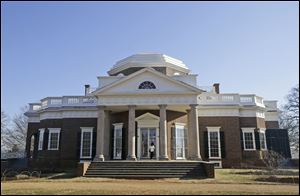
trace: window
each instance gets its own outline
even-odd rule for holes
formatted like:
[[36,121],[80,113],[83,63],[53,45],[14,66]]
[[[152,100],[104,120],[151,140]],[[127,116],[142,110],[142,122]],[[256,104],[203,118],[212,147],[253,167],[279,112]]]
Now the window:
[[175,124],[175,151],[176,159],[185,159],[185,135],[184,130],[185,132],[184,125],[180,124]]
[[80,158],[91,158],[92,156],[92,147],[93,131],[93,127],[81,127],[81,143]]
[[113,124],[114,126],[114,141],[113,158],[116,159],[121,159],[122,155],[122,131],[123,123],[116,123],[118,124]]
[[265,133],[265,129],[261,129],[259,130],[259,134],[260,146],[261,150],[267,150],[266,140]]
[[156,89],[156,86],[154,85],[155,84],[149,81],[145,81],[143,82],[139,85],[139,89]]
[[35,137],[33,134],[30,139],[30,158],[33,158],[34,153],[35,141]]
[[207,127],[208,131],[208,140],[209,158],[215,158],[220,159],[221,157],[221,153],[220,136],[220,127]]
[[39,139],[38,150],[43,150],[43,145],[44,131],[46,129],[39,129]]
[[48,146],[48,150],[58,150],[59,148],[60,131],[60,128],[49,128],[49,133]]
[[243,136],[243,141],[244,149],[245,151],[256,150],[255,142],[254,129],[256,128],[242,128]]

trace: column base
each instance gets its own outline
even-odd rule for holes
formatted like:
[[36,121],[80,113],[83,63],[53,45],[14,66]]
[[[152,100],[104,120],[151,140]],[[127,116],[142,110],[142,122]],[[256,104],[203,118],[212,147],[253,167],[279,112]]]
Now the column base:
[[105,160],[103,155],[98,155],[100,156],[94,156],[96,157],[92,160],[95,161],[99,161],[103,162]]
[[168,161],[170,159],[166,156],[161,156],[160,158],[159,156],[159,160],[163,160]]
[[137,158],[134,156],[127,156],[126,160],[137,161]]
[[190,157],[189,160],[202,161],[202,158],[200,157]]

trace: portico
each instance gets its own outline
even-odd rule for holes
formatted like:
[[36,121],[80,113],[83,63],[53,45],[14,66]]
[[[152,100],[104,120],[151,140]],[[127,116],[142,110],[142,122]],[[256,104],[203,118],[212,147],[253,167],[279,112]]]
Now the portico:
[[[176,150],[186,151],[183,158],[187,160],[201,160],[200,151],[198,123],[196,104],[188,105],[174,105],[161,104],[157,105],[128,105],[123,107],[126,111],[122,112],[122,114],[127,113],[128,117],[127,122],[109,122],[110,125],[115,124],[123,124],[127,126],[122,128],[127,130],[127,134],[121,135],[124,137],[122,141],[127,141],[126,152],[122,150],[126,155],[126,160],[144,160],[149,158],[148,147],[153,142],[156,148],[155,155],[155,160],[167,160],[176,159]],[[96,147],[96,154],[94,160],[97,161],[105,161],[105,157],[112,157],[105,155],[104,146],[113,146],[111,153],[113,153],[116,149],[114,141],[116,136],[115,133],[111,135],[112,139],[105,140],[105,131],[110,131],[104,119],[107,118],[110,113],[118,115],[118,111],[112,106],[98,106],[98,121]],[[187,123],[179,123],[184,125],[184,135],[186,139],[181,141],[185,143],[180,142],[176,143],[176,137],[182,137],[175,135],[176,127],[176,119],[172,121],[168,118],[168,113],[173,114],[171,112],[181,114],[183,118],[187,117],[188,121]],[[155,111],[158,115],[153,114],[145,111]],[[184,145],[188,148],[185,150]],[[123,108],[119,106],[118,109]],[[138,117],[136,114],[138,112]]]

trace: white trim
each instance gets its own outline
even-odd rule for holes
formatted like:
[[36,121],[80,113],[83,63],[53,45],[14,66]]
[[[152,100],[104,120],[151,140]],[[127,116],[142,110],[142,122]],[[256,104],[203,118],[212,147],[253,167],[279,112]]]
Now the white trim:
[[[80,127],[81,129],[81,136],[80,151],[80,159],[83,159],[92,158],[92,150],[93,134],[93,127]],[[82,152],[83,148],[82,149],[83,145],[82,147],[83,141],[83,133],[86,132],[91,133],[90,138],[90,156],[82,156]]]
[[[151,68],[146,67],[128,76],[114,82],[106,86],[95,91],[90,94],[93,95],[100,95],[108,89],[109,89],[132,78],[133,78],[138,75],[145,72],[149,72],[157,76],[159,76],[168,80],[178,85],[183,86],[191,90],[191,92],[199,94],[203,92],[204,91],[186,83],[181,82],[176,80],[171,77],[157,71]],[[186,93],[188,92],[183,92]]]
[[[243,137],[243,141],[244,151],[254,151],[256,150],[255,137],[255,131],[254,133],[255,128],[240,128],[242,129]],[[245,137],[244,134],[246,133],[252,133],[253,148],[251,149],[246,149],[245,141]]]
[[159,157],[159,123],[160,117],[159,117],[148,112],[136,118],[135,121],[137,121],[137,139],[138,143],[137,150],[137,158],[140,159],[141,159],[141,128],[155,128],[156,130],[156,142],[155,146],[156,150],[156,158],[158,161]]
[[[221,141],[220,134],[220,128],[222,127],[207,127],[208,133],[208,145],[209,159],[221,159],[221,148],[220,139]],[[210,136],[210,132],[217,132],[218,134],[218,152],[219,156],[217,157],[212,157],[211,154],[210,147],[211,149]]]
[[[185,129],[185,124],[183,123],[174,123],[175,127],[175,159],[178,160],[182,160],[186,159],[185,150],[185,131],[184,133]],[[177,128],[182,128],[183,130],[183,147],[182,145],[183,151],[183,156],[181,157],[177,157],[177,146],[176,148],[177,144]]]
[[[260,128],[258,132],[259,132],[259,136],[260,148],[261,150],[266,151],[268,149],[267,146],[266,140],[266,136],[265,131],[266,133],[266,128]],[[263,133],[264,135],[264,143],[265,147],[264,150],[261,146],[261,142],[260,133]]]
[[222,161],[209,161],[209,163],[219,163],[219,167],[215,166],[215,168],[222,168]]
[[[117,129],[121,129],[121,138],[123,137],[122,133],[123,123],[115,123],[114,125],[113,123],[114,129],[114,136],[113,140],[114,138],[113,153],[113,159],[122,159],[122,154],[121,152],[121,156],[116,156],[116,131]],[[121,142],[121,146],[122,148],[122,144]]]
[[43,150],[44,138],[44,136],[45,128],[41,128],[40,130],[39,128],[39,139],[38,150]]
[[[48,150],[59,150],[60,136],[60,132],[61,128],[48,128],[49,132],[48,143]],[[51,134],[53,133],[58,133],[57,146],[56,148],[50,148]]]

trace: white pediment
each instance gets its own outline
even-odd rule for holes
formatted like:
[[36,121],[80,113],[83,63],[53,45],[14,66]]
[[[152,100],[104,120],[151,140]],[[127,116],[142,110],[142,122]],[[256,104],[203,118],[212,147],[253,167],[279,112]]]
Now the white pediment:
[[[150,68],[146,68],[139,71],[113,83],[109,85],[94,92],[95,95],[101,95],[136,94],[184,94],[188,93],[193,94],[199,94],[203,91],[195,87],[180,81],[175,80],[172,78],[154,70]],[[139,89],[139,85],[145,81],[150,81],[155,85],[156,89]]]

